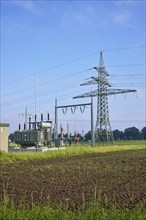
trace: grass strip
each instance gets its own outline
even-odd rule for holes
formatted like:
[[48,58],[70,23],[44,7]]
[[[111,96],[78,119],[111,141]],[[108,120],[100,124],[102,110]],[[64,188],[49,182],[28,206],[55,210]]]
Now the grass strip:
[[78,156],[82,155],[91,154],[102,153],[119,151],[132,150],[141,150],[146,149],[146,142],[144,141],[136,141],[134,145],[134,143],[130,141],[129,142],[125,141],[127,142],[118,142],[114,145],[110,145],[106,146],[107,145],[101,146],[92,147],[90,146],[78,146],[66,147],[66,149],[62,150],[58,148],[58,150],[53,150],[42,153],[43,152],[17,152],[1,153],[0,156],[0,162],[5,162],[3,161],[10,162],[20,161],[27,160],[36,160],[50,158],[61,157],[74,156]]
[[109,209],[100,207],[96,204],[88,205],[90,206],[86,209],[80,210],[74,212],[70,211],[66,208],[64,208],[60,205],[56,205],[52,206],[49,205],[44,207],[42,206],[37,206],[33,205],[31,208],[27,208],[22,205],[20,205],[16,207],[12,204],[8,206],[5,202],[0,205],[0,219],[5,220],[33,220],[31,219],[40,220],[92,220],[98,220],[96,219],[103,220],[145,220],[146,218],[146,211],[145,209],[141,207],[137,207],[131,210],[127,209],[121,210],[119,210],[115,208]]

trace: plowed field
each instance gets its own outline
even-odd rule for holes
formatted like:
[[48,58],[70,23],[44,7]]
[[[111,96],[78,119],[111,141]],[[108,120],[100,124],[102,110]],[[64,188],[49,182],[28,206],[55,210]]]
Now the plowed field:
[[146,194],[146,169],[145,150],[139,150],[135,151],[126,151],[80,156],[60,158],[55,158],[40,160],[27,161],[11,163],[0,163],[0,199],[2,202],[5,192],[13,200],[14,204],[18,204],[22,202],[28,205],[37,204],[41,204],[45,205],[49,201],[57,203],[61,203],[68,206],[69,209],[78,209],[79,206],[83,204],[87,205],[88,203],[92,202],[96,199],[104,206],[108,206],[112,204],[119,208],[132,208],[141,202],[143,205]]

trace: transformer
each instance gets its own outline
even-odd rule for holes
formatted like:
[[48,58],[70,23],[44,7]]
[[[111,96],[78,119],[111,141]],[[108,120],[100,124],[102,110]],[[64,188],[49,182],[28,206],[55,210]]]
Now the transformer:
[[48,119],[47,121],[43,121],[43,116],[41,113],[41,121],[37,122],[36,119],[36,114],[35,117],[35,121],[33,122],[31,122],[31,118],[29,118],[29,128],[27,131],[26,128],[25,130],[26,126],[25,124],[24,126],[24,130],[21,130],[21,126],[19,124],[19,130],[15,131],[14,134],[14,139],[17,144],[19,144],[24,147],[34,146],[37,147],[47,147],[45,146],[51,147],[52,143],[52,121],[49,120],[49,113],[48,115]]

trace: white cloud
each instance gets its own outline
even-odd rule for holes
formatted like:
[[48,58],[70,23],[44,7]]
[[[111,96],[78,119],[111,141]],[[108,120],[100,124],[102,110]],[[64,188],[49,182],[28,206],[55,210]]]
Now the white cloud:
[[122,12],[118,13],[114,13],[113,16],[115,22],[119,24],[124,25],[129,23],[131,19],[131,16],[129,12]]
[[102,13],[99,9],[90,5],[86,5],[88,6],[79,7],[75,9],[74,11],[72,7],[67,8],[63,13],[62,19],[61,22],[62,26],[66,28],[67,26],[67,28],[71,26],[75,26],[77,23],[79,26],[88,27],[97,27],[97,25],[101,27],[103,27],[107,26],[108,22],[108,18],[106,17],[103,18]]
[[33,9],[33,3],[30,1],[14,0],[16,1],[13,1],[13,3],[17,5],[22,7],[27,10],[30,11]]
[[126,6],[134,6],[142,2],[141,0],[141,2],[138,0],[126,0],[128,1],[124,0],[119,0],[114,2],[115,4],[116,5],[121,7],[121,6],[125,7]]
[[145,101],[146,99],[146,92],[144,88],[143,89],[141,88],[142,89],[138,88],[137,89],[136,97],[140,99]]
[[14,1],[10,2],[20,7],[29,12],[33,12],[34,13],[38,12],[36,9],[35,4],[34,6],[34,1],[28,0],[30,1],[26,0],[12,0]]
[[71,25],[75,25],[77,23],[81,25],[89,25],[92,19],[93,16],[94,18],[94,11],[91,9],[87,8],[81,9],[83,10],[79,9],[75,11],[72,11],[72,8],[67,8],[69,9],[65,11],[67,12],[64,12],[62,21],[62,25],[65,27],[67,27]]

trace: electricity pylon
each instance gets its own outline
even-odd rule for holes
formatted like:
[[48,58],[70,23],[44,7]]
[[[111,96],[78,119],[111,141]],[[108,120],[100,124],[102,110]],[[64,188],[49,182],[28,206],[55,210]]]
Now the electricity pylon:
[[97,117],[96,122],[95,133],[96,141],[101,142],[113,143],[114,141],[113,133],[111,127],[109,117],[108,97],[108,95],[122,94],[123,93],[136,92],[136,90],[124,89],[114,89],[108,88],[112,86],[111,85],[108,81],[107,78],[109,75],[106,69],[105,69],[103,57],[102,52],[100,52],[100,58],[99,65],[100,66],[91,68],[91,69],[95,69],[98,73],[98,77],[91,77],[91,79],[90,80],[86,82],[81,84],[81,86],[85,85],[98,84],[97,89],[93,91],[85,93],[81,95],[72,98],[79,98],[92,97],[97,96]]
[[[97,97],[97,117],[95,131],[95,138],[100,142],[104,141],[113,143],[114,141],[113,133],[111,127],[109,117],[108,98],[108,87],[112,87],[111,86],[107,80],[106,77],[109,76],[104,66],[104,64],[102,52],[100,54],[99,68],[94,67],[98,72],[98,77],[94,80],[98,82],[98,93],[99,95]],[[103,94],[105,95],[102,95]]]

